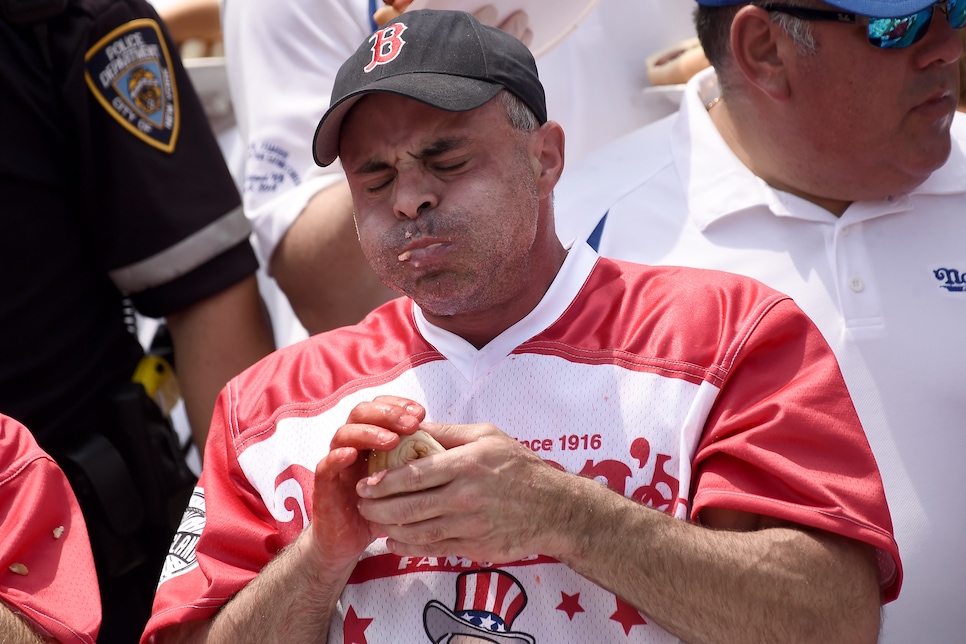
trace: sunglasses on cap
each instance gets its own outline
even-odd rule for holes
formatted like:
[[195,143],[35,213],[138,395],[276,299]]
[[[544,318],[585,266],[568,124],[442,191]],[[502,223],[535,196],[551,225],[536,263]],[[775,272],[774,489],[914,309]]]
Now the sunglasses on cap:
[[819,20],[862,25],[867,27],[868,42],[879,49],[898,49],[908,47],[922,39],[926,35],[936,7],[943,9],[952,28],[957,30],[966,26],[966,0],[942,0],[932,5],[910,15],[892,18],[880,18],[852,13],[791,6],[772,3],[755,3],[755,5],[767,11],[787,14],[805,20]]

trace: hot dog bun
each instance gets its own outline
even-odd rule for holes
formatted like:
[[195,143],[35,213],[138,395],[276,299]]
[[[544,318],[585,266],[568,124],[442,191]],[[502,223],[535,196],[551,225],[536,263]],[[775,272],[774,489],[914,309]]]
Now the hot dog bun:
[[400,442],[393,450],[389,451],[372,450],[369,455],[368,462],[368,470],[370,475],[383,470],[393,469],[420,458],[445,451],[443,447],[431,436],[423,430],[417,430],[413,435],[400,435]]

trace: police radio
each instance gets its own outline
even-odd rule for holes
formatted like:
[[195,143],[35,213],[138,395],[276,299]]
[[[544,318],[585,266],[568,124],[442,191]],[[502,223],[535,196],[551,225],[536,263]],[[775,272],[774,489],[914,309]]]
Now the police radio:
[[0,11],[5,19],[12,24],[28,24],[43,21],[56,16],[63,12],[66,8],[68,0],[0,0]]

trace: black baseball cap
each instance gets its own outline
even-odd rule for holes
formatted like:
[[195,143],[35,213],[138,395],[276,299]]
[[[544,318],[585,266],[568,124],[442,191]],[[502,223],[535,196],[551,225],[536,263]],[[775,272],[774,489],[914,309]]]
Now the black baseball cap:
[[481,106],[505,88],[525,103],[542,125],[547,119],[545,95],[532,54],[524,44],[513,36],[496,28],[483,25],[471,13],[445,10],[417,10],[403,14],[372,34],[340,68],[334,84],[330,106],[317,127],[313,145],[315,162],[322,167],[331,164],[338,156],[340,130],[344,117],[358,100],[369,93],[382,92],[405,96],[446,111],[467,111]]

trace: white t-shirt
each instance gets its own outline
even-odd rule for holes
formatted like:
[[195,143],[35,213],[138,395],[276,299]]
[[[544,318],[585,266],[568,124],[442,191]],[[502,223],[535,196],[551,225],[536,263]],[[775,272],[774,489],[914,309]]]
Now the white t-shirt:
[[953,151],[947,163],[911,193],[887,201],[854,203],[840,218],[801,198],[771,188],[738,161],[716,130],[703,105],[717,94],[716,77],[709,69],[690,81],[679,113],[635,132],[580,163],[556,190],[556,216],[560,237],[586,239],[607,212],[599,244],[601,254],[640,262],[715,268],[748,275],[792,296],[819,327],[836,354],[882,472],[906,575],[900,598],[885,607],[884,641],[897,644],[915,641],[959,642],[966,631],[966,554],[962,546],[966,525],[966,471],[960,460],[966,449],[966,345],[962,340],[966,316],[966,118],[959,114],[953,122]]
[[[223,31],[231,97],[242,141],[244,168],[236,168],[242,187],[245,209],[254,229],[253,241],[263,267],[267,267],[273,250],[313,195],[340,180],[343,175],[338,162],[327,168],[316,167],[312,155],[312,141],[316,128],[329,103],[334,78],[342,62],[350,56],[373,30],[372,11],[382,0],[288,0],[284,4],[267,0],[224,0],[222,8]],[[691,16],[694,6],[690,0],[603,0],[558,46],[541,57],[537,64],[547,92],[550,117],[566,127],[568,161],[572,161],[599,145],[676,109],[663,92],[643,93],[647,83],[645,57],[695,34]],[[292,324],[278,319],[288,308],[267,294],[277,326]],[[296,330],[289,339],[275,335],[282,345],[305,336]]]

